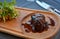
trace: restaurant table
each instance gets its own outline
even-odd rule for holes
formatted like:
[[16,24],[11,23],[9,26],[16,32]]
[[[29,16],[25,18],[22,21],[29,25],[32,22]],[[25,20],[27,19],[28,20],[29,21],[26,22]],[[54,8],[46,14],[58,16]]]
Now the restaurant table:
[[[35,1],[31,1],[21,0],[17,0],[16,3],[17,1],[16,6],[21,7],[28,8],[41,10],[45,10],[45,9],[38,5]],[[45,2],[56,8],[59,10],[60,10],[60,0],[40,0]],[[2,32],[0,32],[0,39],[25,39],[20,37],[15,36]],[[55,36],[51,39],[60,39],[60,29],[56,36]],[[5,0],[0,0],[0,2],[3,2]],[[9,1],[11,0],[6,0]]]

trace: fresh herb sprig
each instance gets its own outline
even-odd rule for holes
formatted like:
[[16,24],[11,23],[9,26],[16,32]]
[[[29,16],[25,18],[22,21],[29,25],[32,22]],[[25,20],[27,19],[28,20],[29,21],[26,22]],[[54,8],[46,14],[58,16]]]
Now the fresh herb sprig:
[[15,9],[14,6],[16,4],[16,0],[11,0],[11,2],[7,2],[7,0],[4,0],[3,4],[1,1],[0,4],[0,20],[1,18],[4,22],[9,19],[9,20],[17,17],[17,14]]

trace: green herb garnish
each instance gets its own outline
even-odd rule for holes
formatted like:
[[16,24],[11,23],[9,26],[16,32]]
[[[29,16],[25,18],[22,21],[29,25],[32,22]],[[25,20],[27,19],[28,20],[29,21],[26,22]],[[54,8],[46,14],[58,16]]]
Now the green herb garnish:
[[14,6],[16,4],[16,0],[12,0],[11,2],[6,2],[8,1],[4,0],[3,4],[1,1],[0,4],[0,19],[4,21],[5,22],[7,20],[9,20],[17,17],[17,14],[15,9]]

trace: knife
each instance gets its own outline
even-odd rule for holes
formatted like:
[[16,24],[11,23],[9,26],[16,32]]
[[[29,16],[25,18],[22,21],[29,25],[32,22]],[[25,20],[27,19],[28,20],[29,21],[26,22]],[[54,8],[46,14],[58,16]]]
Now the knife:
[[36,0],[36,3],[40,6],[49,11],[54,12],[60,14],[60,11],[57,9],[46,3],[42,1],[38,0]]

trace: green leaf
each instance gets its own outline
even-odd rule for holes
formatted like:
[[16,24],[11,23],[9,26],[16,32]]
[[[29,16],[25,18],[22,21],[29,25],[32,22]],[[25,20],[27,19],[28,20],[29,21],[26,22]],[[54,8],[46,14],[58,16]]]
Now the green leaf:
[[7,4],[6,0],[4,0],[3,7],[6,7],[7,5]]
[[12,0],[12,4],[16,5],[14,4],[16,4],[16,0]]
[[0,2],[0,6],[2,6],[2,2]]
[[2,9],[2,2],[0,2],[0,9]]

